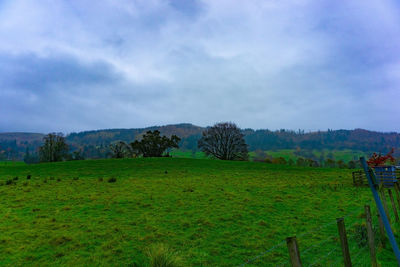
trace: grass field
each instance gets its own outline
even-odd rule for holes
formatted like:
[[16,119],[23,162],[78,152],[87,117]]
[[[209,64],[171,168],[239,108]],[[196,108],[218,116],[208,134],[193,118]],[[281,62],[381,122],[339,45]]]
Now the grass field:
[[[364,152],[349,150],[324,150],[325,155],[325,159],[329,158],[329,154],[331,154],[336,161],[341,160],[345,162],[348,162],[352,160],[358,159],[362,156],[366,156]],[[283,157],[287,160],[289,159],[296,160],[298,157],[294,154],[295,150],[291,149],[281,149],[283,150],[269,151],[265,151],[267,154],[275,158],[279,157]],[[312,152],[314,153],[316,157],[320,157],[321,153],[321,151],[315,150]]]
[[[365,152],[350,150],[324,150],[326,160],[331,155],[335,161],[341,160],[345,162],[348,162],[352,160],[358,159],[362,156],[367,156]],[[294,154],[295,150],[293,149],[281,149],[279,150],[271,150],[263,151],[269,156],[275,158],[282,157],[287,160],[291,159],[295,161],[299,157]],[[185,158],[190,158],[205,159],[206,155],[202,152],[198,151],[194,153],[190,151],[183,151],[174,149],[176,150],[172,150],[170,154],[174,157]],[[322,151],[314,150],[313,152],[316,157],[320,157]],[[256,153],[251,151],[249,154],[251,161],[255,157]]]
[[171,156],[181,158],[191,158],[202,159],[206,159],[207,157],[204,152],[198,151],[194,152],[190,151],[184,151],[176,149],[175,149],[170,152],[170,154]]
[[[146,266],[149,262],[147,252],[153,244],[162,244],[174,250],[186,266],[238,266],[278,244],[274,249],[251,262],[246,266],[275,266],[279,263],[288,265],[285,238],[297,234],[304,266],[317,262],[315,266],[340,265],[342,261],[337,239],[336,218],[349,214],[345,219],[348,230],[351,252],[355,259],[360,259],[361,267],[368,258],[368,251],[362,244],[365,240],[361,230],[363,205],[371,202],[372,197],[368,188],[357,188],[352,186],[351,171],[342,169],[302,168],[252,162],[238,162],[178,158],[140,159],[90,160],[32,165],[16,164],[0,164],[0,266],[52,266],[57,265],[100,266]],[[382,266],[395,266],[395,260],[388,245],[385,249],[379,248],[378,257]],[[116,182],[107,182],[112,177],[116,178]],[[398,225],[394,224],[396,235]],[[26,180],[29,173],[32,177]]]

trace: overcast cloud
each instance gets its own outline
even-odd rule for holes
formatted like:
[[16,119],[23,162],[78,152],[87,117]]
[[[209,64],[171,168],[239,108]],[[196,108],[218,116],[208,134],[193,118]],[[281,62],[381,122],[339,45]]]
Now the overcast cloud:
[[234,121],[242,128],[297,129],[315,130],[363,128],[382,131],[400,131],[400,5],[394,0],[316,1],[300,0],[195,0],[118,0],[88,1],[0,0],[0,131],[66,132],[106,128],[133,128],[187,122],[205,127],[219,121]]

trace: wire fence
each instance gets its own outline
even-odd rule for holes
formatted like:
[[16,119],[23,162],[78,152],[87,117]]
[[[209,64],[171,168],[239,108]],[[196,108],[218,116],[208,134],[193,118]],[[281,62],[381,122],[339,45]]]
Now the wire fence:
[[[386,242],[386,247],[384,250],[382,241],[384,238],[381,233],[377,210],[373,202],[361,204],[349,213],[343,216],[347,235],[348,248],[353,266],[371,266],[371,260],[366,223],[365,205],[370,206],[375,248],[385,252],[384,266],[395,266],[397,262],[395,257],[391,251],[390,244]],[[303,266],[343,266],[344,260],[341,247],[336,218],[332,218],[332,220],[323,225],[314,228],[308,231],[296,234],[301,260]],[[240,266],[277,266],[275,267],[291,266],[286,240],[282,240],[273,246],[246,260]],[[396,234],[399,227],[400,223],[396,221],[395,210],[400,210],[400,198],[397,203],[393,203],[387,194],[384,194],[387,205],[387,215],[391,223],[392,229]]]

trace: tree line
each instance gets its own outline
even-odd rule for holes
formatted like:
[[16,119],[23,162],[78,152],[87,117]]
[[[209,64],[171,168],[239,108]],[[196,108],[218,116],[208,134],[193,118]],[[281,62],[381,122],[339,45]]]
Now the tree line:
[[[316,157],[312,152],[316,150],[323,154],[325,150],[334,150],[347,149],[361,151],[366,153],[377,152],[387,152],[391,147],[400,148],[400,134],[394,133],[378,133],[359,129],[350,131],[346,130],[305,133],[303,130],[295,131],[281,130],[277,131],[242,129],[235,126],[238,130],[237,134],[243,137],[247,151],[259,151],[282,149],[294,149],[296,157],[315,161],[322,165],[331,164],[328,160],[335,161],[336,166],[342,164],[336,161],[333,155],[324,155]],[[181,151],[190,151],[194,154],[198,151],[203,151],[209,155],[203,134],[214,129],[215,125],[211,127],[203,128],[187,124],[178,124],[159,127],[151,127],[145,132],[141,129],[121,129],[93,131],[77,133],[73,133],[63,137],[68,146],[68,151],[64,151],[63,160],[70,160],[86,158],[106,158],[113,157],[114,152],[121,150],[125,156],[143,156],[147,152],[141,153],[130,144],[140,139],[148,132],[158,131],[166,136],[179,136],[178,146]],[[7,140],[0,140],[0,160],[17,160],[23,158],[30,163],[39,161],[44,152],[39,153],[39,147],[46,141],[31,140],[27,141],[21,140],[12,140],[9,136]],[[215,157],[230,157],[229,152],[218,149]],[[233,157],[246,159],[246,153]],[[400,149],[396,149],[395,158],[400,156]],[[203,142],[203,147],[198,146]]]
[[[320,131],[307,133],[302,130],[295,131],[285,130],[284,129],[275,131],[265,130],[241,129],[243,135],[249,151],[266,150],[295,149],[299,148],[303,151],[343,150],[345,149],[364,152],[364,153],[381,152],[389,151],[392,147],[397,148],[395,153],[397,158],[400,156],[400,134],[396,133],[385,133],[373,132],[360,129],[352,130],[336,130]],[[86,132],[68,135],[67,140],[73,149],[77,150],[80,149],[87,158],[102,158],[107,157],[107,148],[110,143],[119,140],[129,143],[133,136],[142,136],[142,132],[138,129],[110,130]],[[191,151],[193,154],[200,150],[198,144],[203,132],[211,127],[203,128],[186,124],[181,125],[177,125],[157,127],[161,133],[166,135],[177,134],[181,139],[179,143],[180,150],[185,151]],[[304,158],[309,158],[303,155]]]
[[[247,144],[245,143],[244,136],[235,124],[227,122],[228,123],[219,123],[205,130],[198,142],[198,148],[202,150],[208,156],[223,160],[248,160],[248,155]],[[109,145],[109,156],[112,158],[138,157],[168,157],[171,149],[178,149],[181,138],[175,135],[167,136],[161,136],[160,131],[156,130],[152,131],[148,131],[142,136],[140,140],[135,140],[129,143],[122,141],[115,142]],[[38,157],[37,159],[27,151],[25,158],[25,162],[29,163],[42,162],[54,162],[66,160],[77,160],[84,159],[80,150],[69,154],[69,148],[66,142],[65,137],[61,134],[51,133],[44,137],[43,144],[39,149]]]

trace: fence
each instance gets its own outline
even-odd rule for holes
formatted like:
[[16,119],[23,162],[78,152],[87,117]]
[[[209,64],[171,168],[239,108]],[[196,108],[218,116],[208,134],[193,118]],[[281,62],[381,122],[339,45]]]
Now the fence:
[[[364,171],[358,170],[360,171],[356,171],[352,172],[353,184],[355,186],[363,186],[368,187],[368,181]],[[400,167],[397,167],[395,171],[395,174],[398,181],[400,178]]]
[[368,183],[365,173],[363,171],[359,170],[360,171],[356,171],[352,172],[353,184],[355,186],[363,186],[367,187],[369,186]]
[[[257,255],[247,260],[239,266],[311,266],[377,266],[377,251],[385,255],[381,266],[396,266],[397,262],[386,236],[383,223],[375,204],[371,202],[357,207],[350,213],[339,218],[332,218],[332,220],[325,224],[307,232],[297,234],[281,241]],[[379,192],[384,208],[391,225],[391,228],[395,230],[400,229],[399,215],[400,209],[400,185],[396,182],[393,188],[380,187]]]

